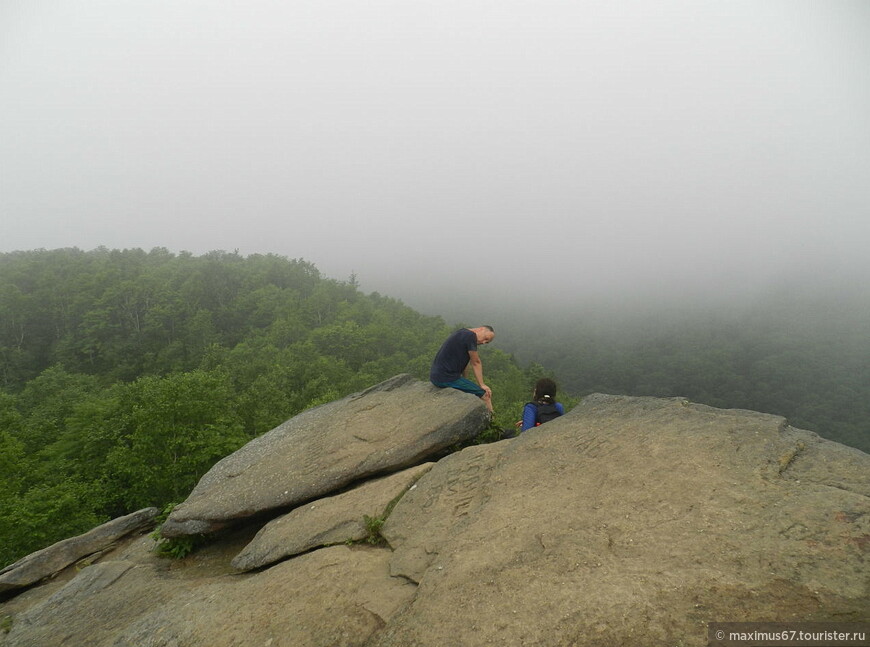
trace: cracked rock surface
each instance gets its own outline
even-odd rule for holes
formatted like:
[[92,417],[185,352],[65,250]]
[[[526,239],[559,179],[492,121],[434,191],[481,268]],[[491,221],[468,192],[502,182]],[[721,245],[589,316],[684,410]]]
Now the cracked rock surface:
[[870,571],[865,560],[870,538],[870,456],[791,427],[780,417],[745,411],[715,409],[681,400],[592,395],[565,416],[509,441],[466,449],[437,463],[398,504],[382,530],[394,550],[390,572],[420,583],[420,594],[371,644],[435,646],[449,643],[461,645],[639,645],[706,644],[706,623],[719,620],[870,619]]
[[469,447],[396,477],[374,479],[304,504],[280,518],[295,536],[315,537],[337,528],[332,513],[350,522],[362,510],[380,508],[389,493],[404,491],[380,529],[388,544],[315,547],[295,556],[283,553],[291,540],[276,534],[268,542],[284,559],[241,574],[230,563],[249,547],[266,519],[242,522],[181,562],[166,562],[149,553],[149,538],[139,538],[78,573],[69,572],[0,605],[0,617],[10,616],[8,635],[0,631],[0,646],[154,647],[315,646],[404,647],[482,646],[596,647],[706,645],[709,622],[870,622],[870,456],[790,426],[780,417],[747,411],[714,409],[683,400],[591,395],[563,417],[507,441]]

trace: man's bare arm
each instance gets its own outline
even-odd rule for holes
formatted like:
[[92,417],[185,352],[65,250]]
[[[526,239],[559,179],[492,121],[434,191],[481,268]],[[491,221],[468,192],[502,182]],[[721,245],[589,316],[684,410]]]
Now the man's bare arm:
[[484,383],[483,376],[482,363],[480,359],[478,351],[468,351],[469,357],[469,364],[471,367],[479,386],[487,393],[491,395],[491,389]]

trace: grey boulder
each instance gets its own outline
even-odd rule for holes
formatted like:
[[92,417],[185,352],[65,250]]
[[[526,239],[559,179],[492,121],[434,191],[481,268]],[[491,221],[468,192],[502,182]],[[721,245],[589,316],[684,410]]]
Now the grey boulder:
[[590,396],[568,414],[509,441],[467,448],[437,463],[397,505],[381,530],[394,550],[390,572],[420,584],[416,599],[371,643],[378,646],[505,645],[705,645],[707,623],[719,621],[867,620],[870,607],[870,574],[865,560],[870,534],[870,499],[867,495],[870,456],[790,427],[783,418],[753,412],[715,409],[672,399]]
[[234,568],[244,571],[261,567],[317,547],[366,539],[370,533],[365,523],[365,516],[375,519],[383,519],[388,511],[388,507],[406,492],[435,463],[426,463],[383,478],[368,482],[345,493],[321,499],[302,506],[270,522],[260,530],[254,539],[231,563]]
[[480,398],[450,388],[440,389],[406,375],[399,375],[359,393],[303,412],[221,460],[201,479],[186,501],[175,508],[162,528],[164,537],[176,537],[214,531],[231,523],[270,510],[292,507],[337,491],[363,479],[399,470],[419,463],[442,450],[473,438],[488,425],[489,415]]
[[[870,621],[870,575],[866,559],[870,529],[870,455],[792,427],[778,416],[690,404],[684,400],[592,395],[564,416],[507,441],[468,447],[439,460],[400,496],[380,531],[389,545],[304,546],[342,535],[360,514],[378,514],[389,493],[374,493],[394,478],[377,479],[290,511],[292,533],[285,536],[274,526],[256,538],[263,516],[218,535],[184,560],[169,563],[149,553],[148,537],[129,538],[99,563],[61,576],[0,603],[0,646],[8,647],[237,646],[483,647],[537,645],[544,647],[703,647],[711,622],[866,622]],[[288,544],[306,552],[241,573],[230,567],[233,558],[245,553],[282,554]]]
[[120,539],[135,532],[152,528],[159,511],[155,508],[147,508],[142,510],[114,519],[79,536],[63,540],[29,555],[14,563],[0,570],[0,592],[29,586],[60,571],[84,558],[107,549]]
[[252,576],[192,578],[179,571],[163,572],[151,565],[121,560],[92,565],[52,596],[17,616],[5,638],[0,633],[0,643],[7,647],[45,647],[49,645],[67,645],[71,647],[125,647],[136,645],[155,647],[236,647],[243,645],[278,647],[360,647],[415,595],[415,585],[389,576],[389,550],[337,546],[310,553]]

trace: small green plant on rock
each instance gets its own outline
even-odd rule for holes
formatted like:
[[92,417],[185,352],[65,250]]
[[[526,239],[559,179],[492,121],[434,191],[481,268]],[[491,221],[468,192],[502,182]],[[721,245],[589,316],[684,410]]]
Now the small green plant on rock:
[[[362,541],[371,545],[382,546],[388,545],[387,539],[383,536],[381,531],[383,526],[395,507],[408,490],[404,490],[389,502],[381,516],[377,517],[363,516],[363,522],[368,535]],[[350,541],[347,543],[355,543]]]
[[205,539],[205,535],[198,535],[175,538],[167,538],[162,535],[162,526],[176,505],[175,502],[167,505],[157,519],[158,523],[157,529],[150,536],[158,543],[153,550],[158,555],[162,557],[174,559],[182,559],[194,551],[197,547],[203,543]]
[[781,475],[787,470],[798,456],[806,449],[806,445],[802,442],[799,441],[793,448],[778,458],[778,465],[779,463],[778,472]]
[[177,538],[161,538],[154,550],[159,556],[174,559],[182,559],[194,551],[202,542],[202,536],[188,536]]
[[486,444],[495,442],[501,439],[503,433],[502,428],[493,421],[492,420],[486,428],[478,434],[474,440],[474,444]]
[[363,519],[367,534],[366,538],[362,541],[372,545],[382,545],[386,544],[386,539],[381,535],[381,530],[386,520],[386,515],[379,517],[371,517],[367,515],[364,515]]

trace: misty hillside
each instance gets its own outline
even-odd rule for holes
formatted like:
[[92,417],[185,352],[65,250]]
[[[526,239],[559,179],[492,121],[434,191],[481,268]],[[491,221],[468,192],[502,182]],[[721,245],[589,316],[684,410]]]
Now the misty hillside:
[[587,311],[553,317],[543,328],[516,324],[516,334],[501,347],[514,351],[519,359],[539,361],[560,376],[564,387],[579,396],[597,392],[616,394],[685,397],[711,406],[759,411],[785,416],[794,426],[812,430],[829,439],[870,452],[870,302],[865,288],[831,283],[825,286],[784,286],[757,299],[691,309],[685,306],[668,311],[627,307],[594,315]]
[[[102,521],[148,506],[161,507],[184,498],[200,477],[217,460],[295,414],[405,371],[426,379],[432,356],[452,328],[439,317],[424,316],[392,298],[361,294],[354,281],[325,279],[311,263],[274,256],[248,256],[216,252],[197,257],[164,250],[62,250],[0,254],[0,563],[6,563],[57,540],[87,530]],[[507,426],[517,415],[538,373],[522,371],[502,350],[485,348],[487,382],[492,386],[500,424]]]
[[762,285],[758,283],[738,291],[713,282],[703,294],[674,289],[668,294],[615,290],[607,298],[555,284],[559,289],[532,293],[519,290],[516,299],[493,298],[461,299],[437,291],[426,305],[423,299],[409,300],[410,305],[458,319],[481,310],[500,331],[497,345],[523,362],[538,362],[560,377],[562,388],[579,397],[595,392],[664,397],[676,396],[717,407],[746,409],[784,416],[794,425],[814,431],[829,439],[870,452],[870,292],[866,288],[870,275],[862,266],[844,265],[836,272],[819,272],[817,267],[797,269],[781,281]]
[[[214,252],[201,256],[157,250],[99,250],[89,252],[73,249],[0,254],[0,564],[123,514],[180,501],[214,462],[295,414],[405,371],[425,380],[434,351],[453,327],[438,316],[426,316],[392,298],[360,291],[353,276],[344,282],[326,278],[310,263],[278,256]],[[494,323],[498,334],[495,345],[481,349],[487,383],[493,388],[497,428],[513,426],[537,377],[552,374],[561,385],[560,399],[569,404],[587,392],[686,397],[699,403],[784,415],[792,424],[867,451],[870,398],[870,334],[862,303],[832,295],[832,304],[852,303],[852,314],[829,307],[813,318],[790,301],[706,316],[644,317],[618,310],[574,313],[518,312],[511,301],[498,311],[481,302],[462,324]]]

